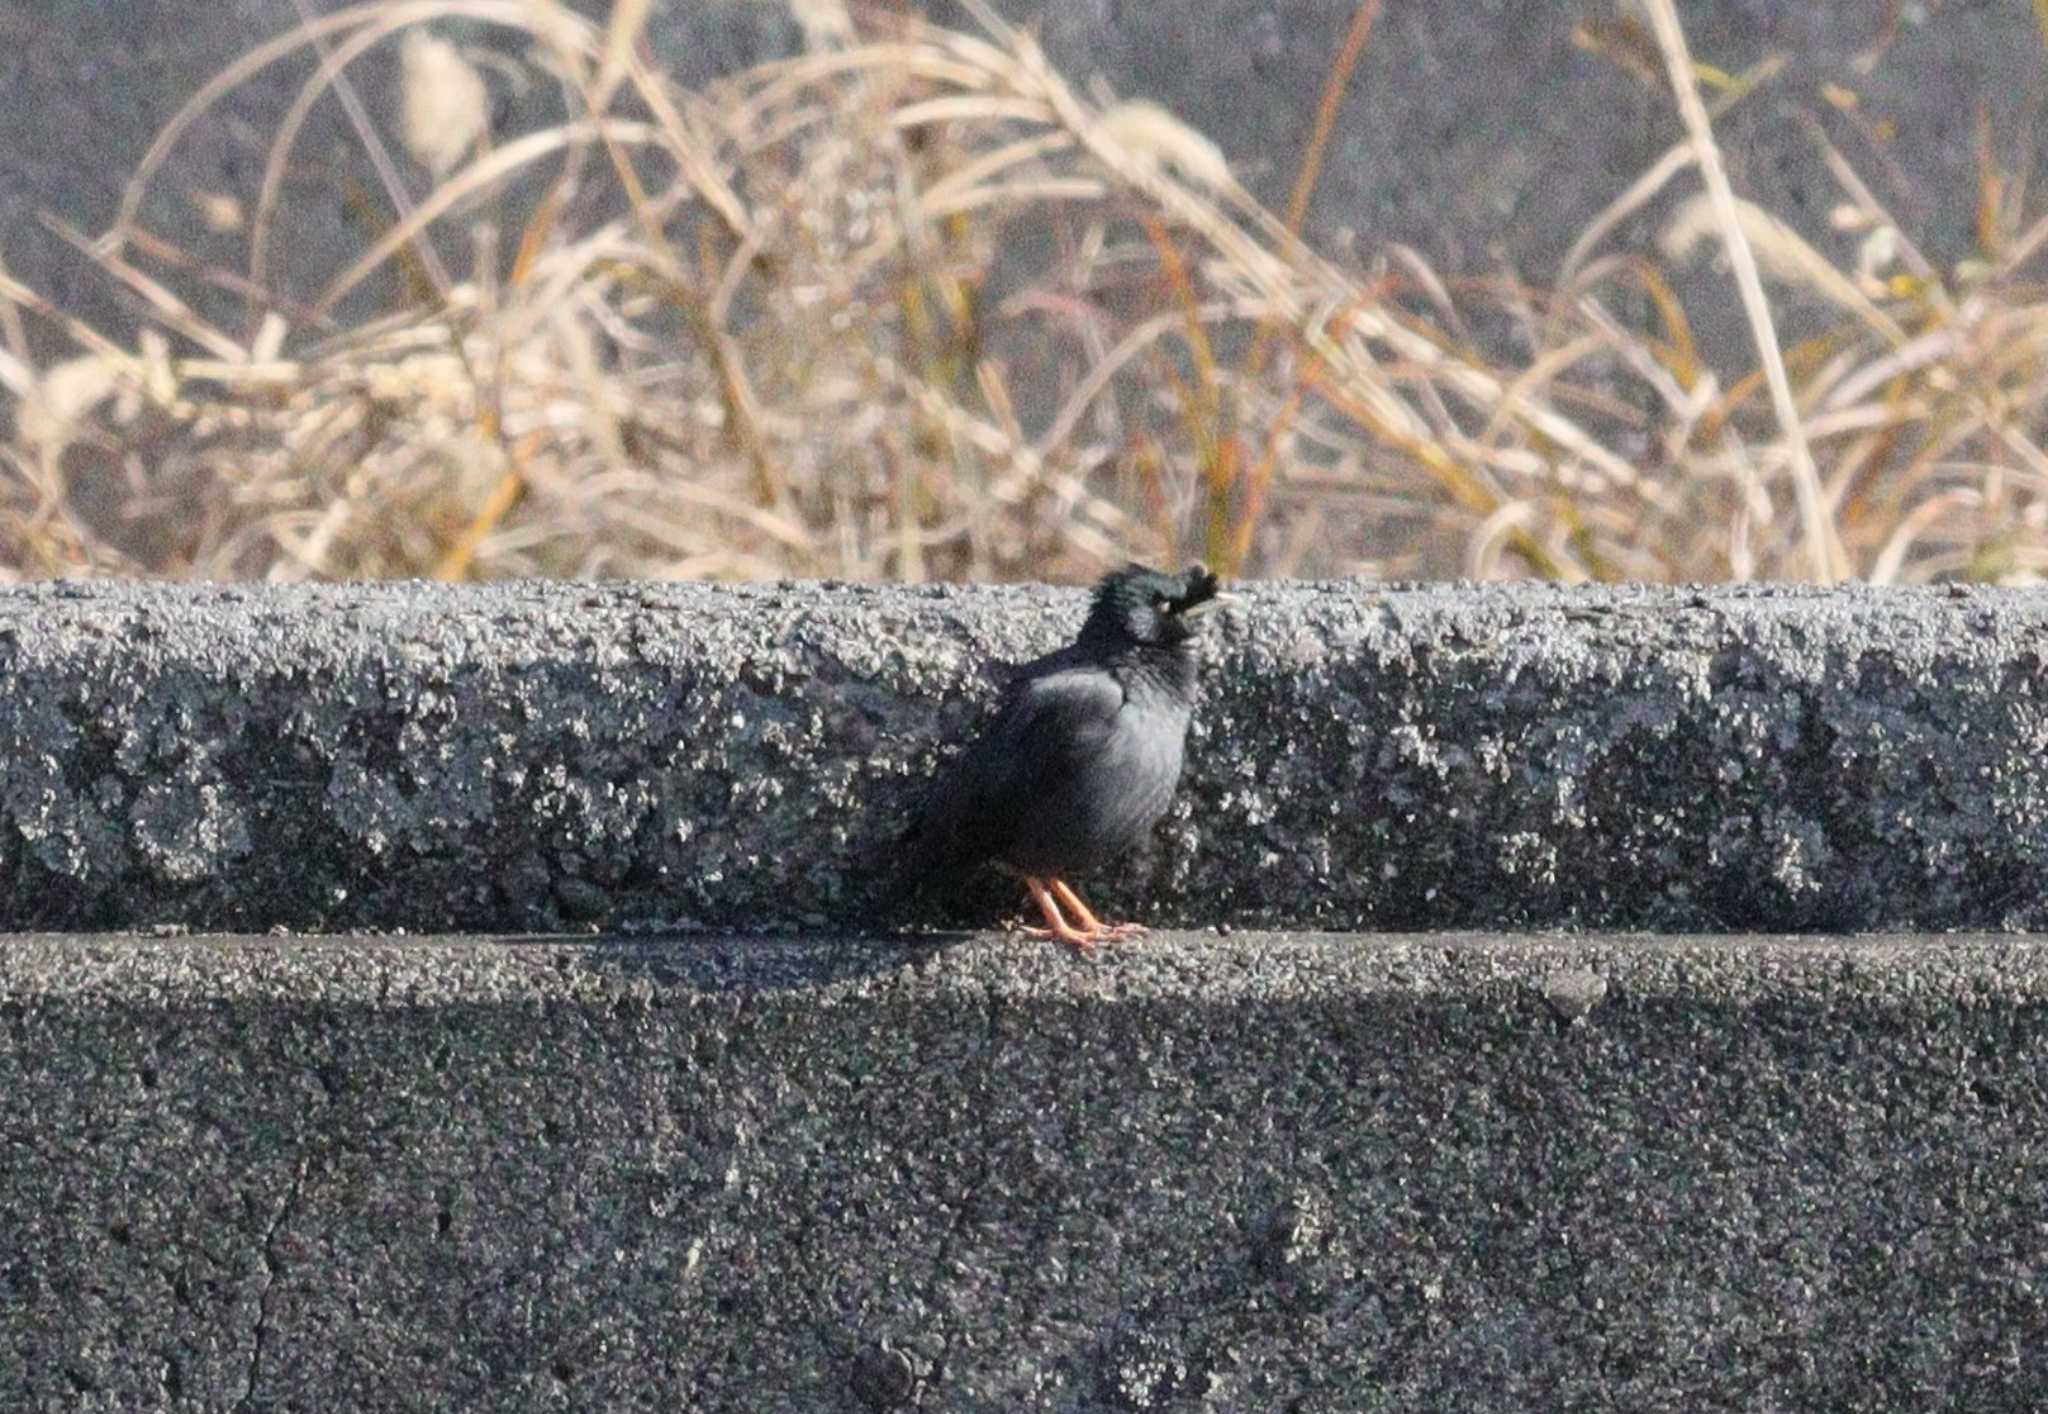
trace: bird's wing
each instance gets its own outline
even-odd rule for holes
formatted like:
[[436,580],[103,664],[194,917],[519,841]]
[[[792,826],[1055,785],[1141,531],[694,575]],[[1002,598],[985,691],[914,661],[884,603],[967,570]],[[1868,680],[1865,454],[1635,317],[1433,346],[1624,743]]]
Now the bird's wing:
[[1008,832],[1034,799],[1053,793],[1094,761],[1112,734],[1125,697],[1123,686],[1109,673],[1098,668],[1070,667],[1024,678],[1015,683],[989,729],[963,752],[936,786],[907,844],[912,850],[909,866],[914,878],[949,873],[1000,854],[1008,842]]

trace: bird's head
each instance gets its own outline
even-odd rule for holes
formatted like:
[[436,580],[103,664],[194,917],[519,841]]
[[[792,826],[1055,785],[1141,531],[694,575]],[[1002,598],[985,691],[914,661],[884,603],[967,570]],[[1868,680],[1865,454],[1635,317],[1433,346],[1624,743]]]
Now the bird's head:
[[1096,588],[1089,616],[1082,630],[1082,640],[1109,644],[1172,647],[1189,641],[1200,628],[1202,617],[1230,597],[1221,593],[1218,576],[1196,563],[1180,574],[1167,574],[1131,563],[1105,576]]

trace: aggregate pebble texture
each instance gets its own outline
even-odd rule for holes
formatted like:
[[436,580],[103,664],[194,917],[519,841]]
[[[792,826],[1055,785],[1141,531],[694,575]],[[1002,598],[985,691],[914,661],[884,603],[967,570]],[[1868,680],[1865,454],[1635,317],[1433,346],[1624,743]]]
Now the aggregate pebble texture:
[[[662,931],[987,926],[1019,908],[1019,889],[1000,877],[911,906],[888,889],[892,844],[937,761],[984,718],[1010,666],[1068,639],[1085,605],[1081,590],[1037,588],[421,586],[234,588],[69,584],[0,590],[0,929]],[[1510,928],[1819,931],[2048,928],[2048,596],[2018,590],[1413,588],[1330,583],[1257,585],[1211,635],[1183,790],[1149,847],[1083,884],[1100,908],[1166,925],[1362,929]]]
[[344,940],[25,938],[0,943],[0,1406],[10,1410],[409,1409],[787,1411],[1358,1411],[2035,1409],[2048,1380],[2048,1244],[2039,1200],[2048,1182],[2048,943],[1988,936],[1888,940],[1353,938],[1157,936],[1080,961],[1061,948],[984,936],[940,947],[843,940]]

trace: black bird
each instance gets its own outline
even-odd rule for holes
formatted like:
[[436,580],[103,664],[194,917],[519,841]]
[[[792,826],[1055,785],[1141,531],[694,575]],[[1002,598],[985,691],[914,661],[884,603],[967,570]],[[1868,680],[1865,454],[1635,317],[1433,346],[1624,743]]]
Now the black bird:
[[1099,920],[1064,879],[1103,864],[1138,843],[1166,812],[1181,775],[1185,735],[1196,699],[1195,637],[1203,614],[1223,601],[1217,576],[1197,564],[1175,576],[1133,564],[1107,575],[1097,586],[1089,613],[1074,644],[1026,664],[1009,685],[995,718],[937,781],[904,842],[910,883],[928,885],[992,860],[1021,876],[1049,926],[1031,934],[1058,937],[1081,948],[1144,931],[1136,924],[1108,925]]

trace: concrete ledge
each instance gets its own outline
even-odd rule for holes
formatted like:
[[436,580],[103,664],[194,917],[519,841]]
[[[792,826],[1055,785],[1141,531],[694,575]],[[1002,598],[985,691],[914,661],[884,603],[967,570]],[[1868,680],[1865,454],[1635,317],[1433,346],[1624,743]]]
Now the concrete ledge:
[[0,1406],[12,1410],[390,1409],[1019,1410],[2028,1409],[2048,1384],[2041,1193],[2048,1182],[2048,941],[1972,938],[1875,941],[1253,937],[1152,939],[1079,963],[1061,949],[988,939],[944,947],[768,939],[657,943],[23,939],[0,942]]
[[[889,842],[937,754],[982,713],[1005,668],[1065,637],[1080,613],[1079,591],[775,586],[200,588],[67,584],[0,591],[0,929],[451,930],[871,928],[898,920],[879,895]],[[1186,786],[1153,851],[1101,885],[1101,902],[1168,924],[1339,928],[1558,927],[1690,930],[2048,929],[2048,596],[2017,591],[1402,589],[1299,584],[1251,586],[1249,607],[1216,645]],[[1016,901],[1001,882],[937,918],[987,924]]]

